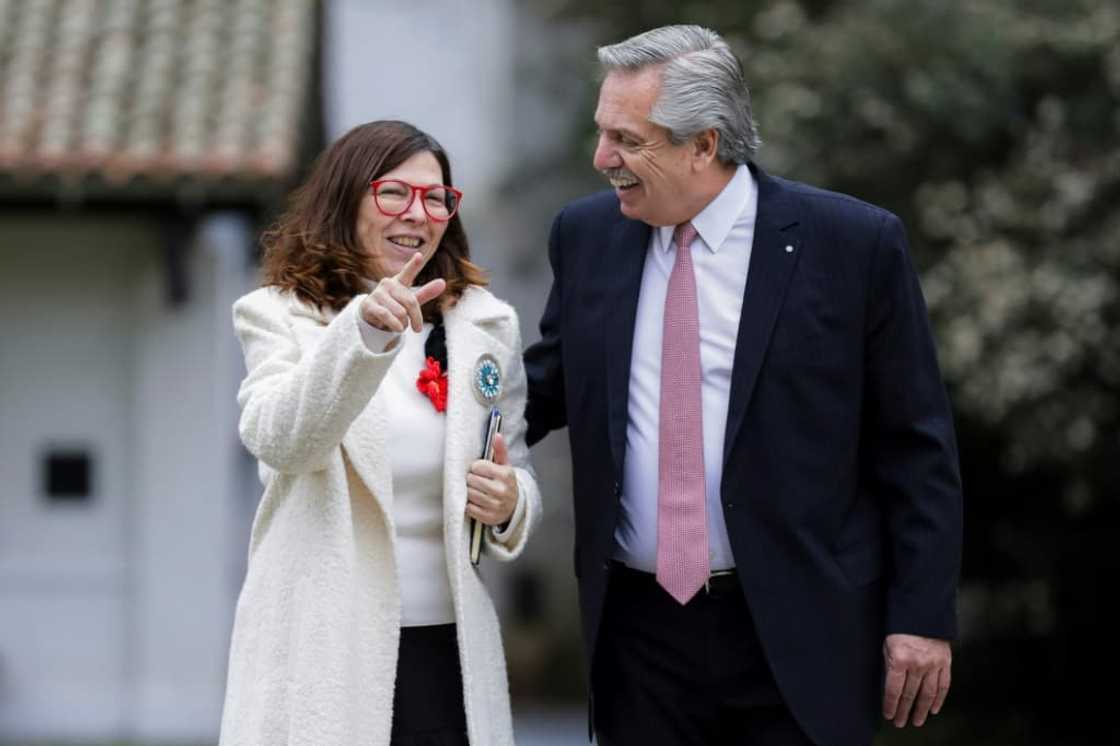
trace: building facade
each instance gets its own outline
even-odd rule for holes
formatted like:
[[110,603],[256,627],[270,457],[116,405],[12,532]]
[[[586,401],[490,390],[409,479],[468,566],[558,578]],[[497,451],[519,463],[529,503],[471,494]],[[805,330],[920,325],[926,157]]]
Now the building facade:
[[255,245],[261,222],[275,208],[319,141],[318,62],[319,14],[312,0],[57,2],[0,2],[0,742],[43,740],[214,741],[220,716],[230,627],[256,495],[255,468],[237,442],[236,392],[244,368],[231,329],[230,304],[256,282]]

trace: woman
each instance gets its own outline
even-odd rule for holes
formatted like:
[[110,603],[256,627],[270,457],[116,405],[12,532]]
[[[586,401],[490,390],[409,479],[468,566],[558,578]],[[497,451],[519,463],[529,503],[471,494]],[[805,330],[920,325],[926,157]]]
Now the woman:
[[[497,616],[469,555],[469,518],[485,523],[484,553],[503,561],[518,556],[540,514],[540,499],[524,441],[525,382],[516,312],[483,289],[484,275],[470,260],[446,153],[432,138],[404,122],[379,121],[356,127],[330,147],[294,196],[289,210],[264,238],[265,286],[236,301],[233,318],[249,371],[239,391],[241,440],[259,460],[265,491],[253,523],[247,575],[236,610],[221,740],[225,745],[513,744],[507,680]],[[498,407],[504,418],[491,461],[479,460],[491,405]]]

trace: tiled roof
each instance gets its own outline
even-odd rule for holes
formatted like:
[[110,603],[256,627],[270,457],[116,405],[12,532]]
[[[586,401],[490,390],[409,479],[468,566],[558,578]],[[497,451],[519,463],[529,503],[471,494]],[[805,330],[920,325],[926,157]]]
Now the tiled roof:
[[71,179],[92,176],[111,184],[122,184],[137,177],[270,178],[286,176],[297,164],[317,41],[315,0],[0,0],[0,176],[21,181],[43,176]]

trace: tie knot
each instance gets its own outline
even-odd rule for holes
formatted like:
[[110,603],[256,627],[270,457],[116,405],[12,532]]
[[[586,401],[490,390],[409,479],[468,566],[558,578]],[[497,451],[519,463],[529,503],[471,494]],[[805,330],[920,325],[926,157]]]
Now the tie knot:
[[677,248],[688,249],[697,237],[698,232],[690,221],[677,225],[674,231],[673,238]]

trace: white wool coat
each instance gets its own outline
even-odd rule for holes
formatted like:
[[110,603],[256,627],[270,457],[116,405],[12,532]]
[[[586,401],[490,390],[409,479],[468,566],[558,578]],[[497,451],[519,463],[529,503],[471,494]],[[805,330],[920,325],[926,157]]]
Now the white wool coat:
[[[397,352],[374,354],[364,344],[359,330],[361,294],[337,314],[320,311],[275,288],[261,288],[241,298],[234,304],[234,324],[249,370],[239,392],[241,439],[258,461],[265,489],[252,527],[247,574],[236,610],[221,731],[221,746],[349,746],[389,744],[401,613],[392,507],[394,490],[385,445],[394,432],[378,389]],[[474,398],[471,381],[475,362],[486,352],[497,358],[504,382],[498,404],[525,511],[518,528],[500,544],[487,529],[484,557],[506,561],[518,556],[541,513],[540,494],[529,465],[523,414],[527,392],[515,311],[484,290],[471,287],[445,315],[449,376],[444,473],[444,544],[456,622],[469,739],[476,746],[513,744],[506,668],[497,614],[476,568],[469,563],[465,480],[471,462],[479,457],[488,408]]]

